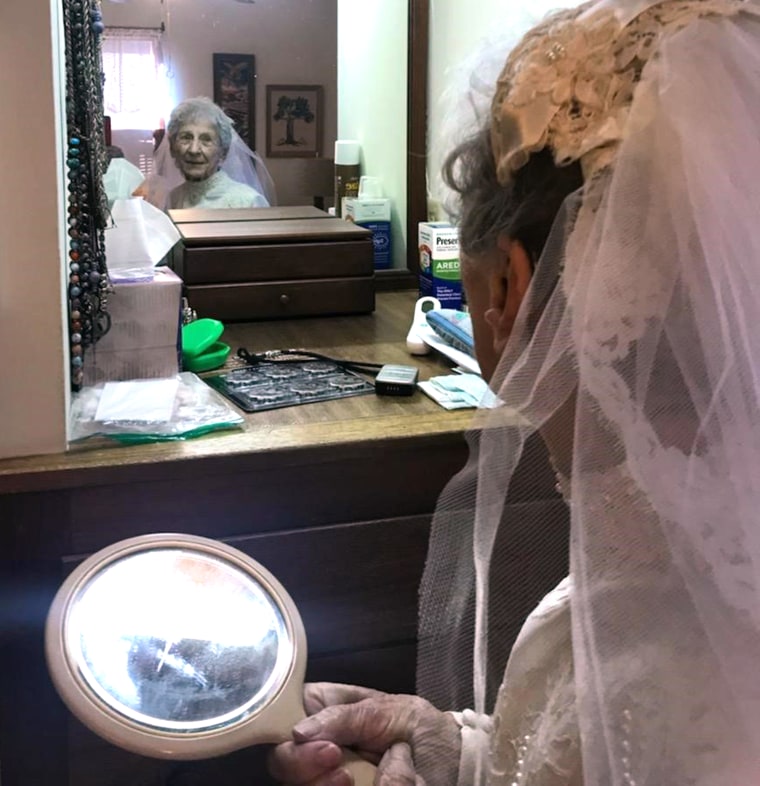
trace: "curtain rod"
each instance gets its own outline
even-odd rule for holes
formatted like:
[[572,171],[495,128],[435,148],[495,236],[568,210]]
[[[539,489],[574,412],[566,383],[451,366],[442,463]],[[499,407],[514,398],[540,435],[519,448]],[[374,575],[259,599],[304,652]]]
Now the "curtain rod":
[[165,24],[161,22],[160,26],[129,26],[107,25],[105,29],[106,34],[110,30],[125,30],[148,31],[153,31],[163,33],[165,32]]

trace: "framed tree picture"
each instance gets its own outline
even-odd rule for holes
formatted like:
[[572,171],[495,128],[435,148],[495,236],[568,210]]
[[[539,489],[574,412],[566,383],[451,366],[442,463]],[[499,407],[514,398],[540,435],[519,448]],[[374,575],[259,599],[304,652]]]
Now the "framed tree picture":
[[214,100],[234,122],[235,129],[250,148],[255,150],[255,56],[248,54],[235,54],[213,53],[213,84]]
[[266,135],[266,157],[320,157],[322,153],[323,121],[323,87],[318,85],[268,85],[266,91],[266,110],[267,114]]

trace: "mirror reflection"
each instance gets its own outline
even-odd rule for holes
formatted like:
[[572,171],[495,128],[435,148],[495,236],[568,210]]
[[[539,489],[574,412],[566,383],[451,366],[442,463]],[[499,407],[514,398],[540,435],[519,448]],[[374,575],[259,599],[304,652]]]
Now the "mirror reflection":
[[126,556],[98,572],[84,585],[73,604],[67,629],[67,648],[86,684],[115,712],[149,728],[187,732],[200,731],[240,721],[256,711],[280,689],[289,672],[294,649],[281,610],[266,588],[235,566],[213,557],[183,549],[160,549]]
[[[125,160],[148,176],[154,169],[155,153],[174,106],[187,99],[203,95],[217,102],[233,119],[243,141],[260,156],[276,187],[276,204],[309,204],[332,193],[332,164],[330,160],[337,129],[337,0],[137,0],[103,0],[103,18],[106,28],[103,44],[106,113],[111,119],[111,144],[123,153]],[[274,123],[267,110],[267,85],[315,85],[322,88],[319,150],[303,157],[267,155],[267,123]],[[222,88],[222,68],[248,69],[250,79],[237,80],[238,89],[231,92]],[[215,62],[214,55],[227,54],[229,62]]]
[[[166,131],[154,157],[154,170],[132,194],[143,197],[160,209],[217,208],[239,209],[265,207],[276,204],[275,188],[264,162],[244,143],[227,114],[216,104],[206,97],[195,97],[181,102],[172,110]],[[109,171],[121,162],[116,158],[109,167]]]

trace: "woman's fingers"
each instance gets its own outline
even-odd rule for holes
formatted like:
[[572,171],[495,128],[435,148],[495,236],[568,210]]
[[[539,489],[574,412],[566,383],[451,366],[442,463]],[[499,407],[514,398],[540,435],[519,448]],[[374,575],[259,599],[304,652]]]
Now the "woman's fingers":
[[410,741],[416,727],[415,709],[421,701],[414,696],[378,694],[352,703],[329,706],[299,722],[293,729],[293,739],[299,743],[318,740],[329,740],[342,745],[382,754],[393,742]]
[[410,746],[406,743],[396,743],[389,748],[383,756],[379,764],[374,786],[425,786],[423,779],[416,773],[414,765]]
[[[321,783],[338,785],[340,780],[329,780],[340,767],[343,761],[343,753],[340,747],[334,743],[321,740],[302,744],[288,742],[278,745],[271,750],[268,757],[268,768],[273,778],[283,783],[317,786]],[[345,784],[349,786],[351,780],[347,773],[343,772]]]
[[304,707],[307,715],[312,715],[329,706],[354,703],[367,698],[377,697],[385,694],[379,691],[363,687],[345,684],[325,682],[307,683],[304,687]]

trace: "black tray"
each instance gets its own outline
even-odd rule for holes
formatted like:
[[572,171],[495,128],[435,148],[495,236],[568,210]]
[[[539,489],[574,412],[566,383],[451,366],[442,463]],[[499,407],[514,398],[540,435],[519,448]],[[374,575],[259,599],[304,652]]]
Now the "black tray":
[[204,378],[205,382],[229,399],[246,412],[255,412],[373,393],[374,385],[356,374],[328,361],[315,360],[295,361],[279,360],[242,368]]

